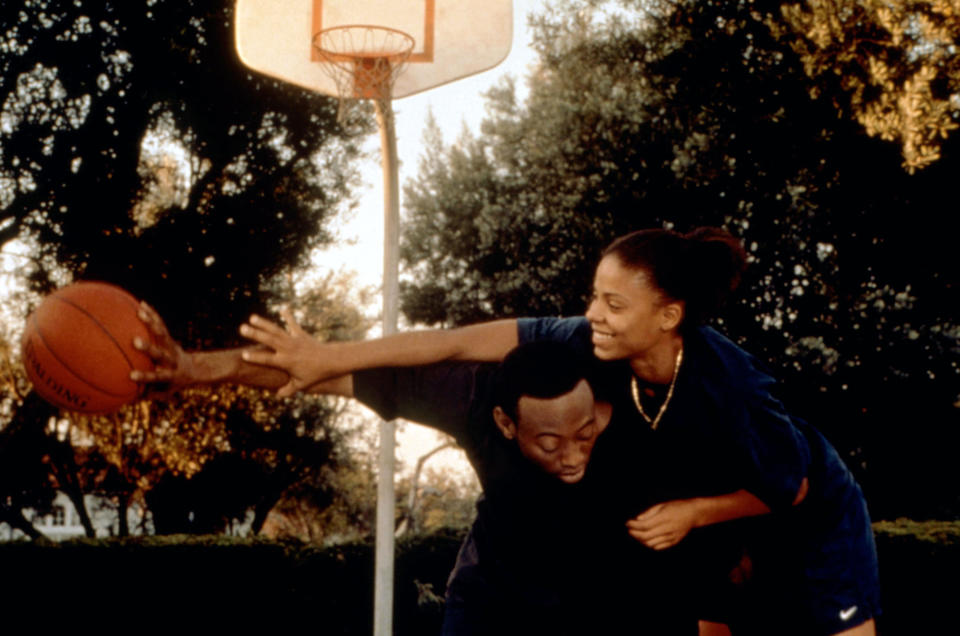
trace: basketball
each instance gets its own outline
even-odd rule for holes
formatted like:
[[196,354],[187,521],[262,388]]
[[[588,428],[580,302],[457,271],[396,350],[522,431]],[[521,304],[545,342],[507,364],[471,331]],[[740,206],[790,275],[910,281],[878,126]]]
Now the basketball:
[[141,386],[129,379],[131,370],[151,370],[153,365],[150,358],[133,347],[134,336],[150,341],[150,333],[138,316],[139,301],[120,287],[100,282],[79,282],[59,289],[46,297],[28,319],[21,343],[24,366],[35,391],[47,402],[64,409],[88,413],[107,413],[135,400],[141,395]]

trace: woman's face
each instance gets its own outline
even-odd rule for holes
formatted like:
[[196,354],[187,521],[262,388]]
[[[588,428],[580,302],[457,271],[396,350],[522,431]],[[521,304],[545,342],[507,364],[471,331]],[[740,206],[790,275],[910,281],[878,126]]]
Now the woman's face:
[[625,267],[616,255],[609,255],[600,262],[595,274],[593,296],[586,314],[593,330],[592,341],[595,355],[600,359],[611,360],[641,356],[663,341],[677,326],[682,313],[679,303],[667,301],[661,292],[652,285],[649,275],[645,271]]

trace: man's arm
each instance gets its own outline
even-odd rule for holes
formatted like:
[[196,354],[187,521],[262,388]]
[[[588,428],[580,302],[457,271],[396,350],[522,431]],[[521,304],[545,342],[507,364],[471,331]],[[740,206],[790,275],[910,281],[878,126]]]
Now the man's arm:
[[314,394],[335,395],[350,398],[355,398],[354,381],[354,374],[348,374],[320,382],[308,388],[307,392]]
[[142,303],[138,314],[152,336],[149,340],[134,338],[134,347],[146,354],[153,361],[154,369],[150,371],[133,370],[130,375],[132,380],[149,386],[148,395],[161,395],[192,386],[210,385],[223,383],[238,384],[268,389],[275,389],[289,382],[289,376],[282,370],[252,364],[243,360],[243,348],[198,352],[186,352],[171,336],[159,314],[146,303]]
[[[385,367],[358,371],[350,376],[352,396],[386,420],[401,418],[426,425],[451,435],[460,443],[469,445],[476,431],[471,428],[479,422],[489,428],[493,427],[490,411],[483,411],[484,418],[475,419],[476,409],[483,405],[492,375],[491,367],[478,363],[452,361],[411,367]],[[338,379],[341,389],[345,389],[345,381]],[[325,389],[332,388],[322,383]]]
[[[482,393],[489,388],[490,370],[481,371],[476,364],[450,363],[396,367],[386,367],[360,370],[313,383],[303,389],[310,393],[335,395],[357,399],[387,419],[400,417],[433,427],[463,439],[469,425],[471,408],[478,392]],[[152,386],[152,395],[160,395],[191,386],[230,383],[272,389],[289,384],[289,376],[285,371],[248,362],[243,355],[257,348],[242,348],[203,352],[185,352],[171,336],[159,315],[144,303],[139,315],[151,333],[150,342],[137,340],[134,345],[151,357],[155,365],[154,371],[133,371],[130,378]],[[287,315],[288,330],[294,337],[310,337]]]
[[352,371],[380,366],[414,366],[446,359],[501,358],[514,346],[517,338],[515,320],[505,320],[447,331],[411,332],[372,341],[340,343],[321,343],[304,332],[287,312],[285,316],[287,330],[262,319],[255,320],[271,334],[269,339],[288,348],[302,348],[294,357],[306,357],[313,348],[322,354],[319,364],[329,363],[323,377],[311,382],[301,381],[294,384],[286,368],[256,363],[259,355],[276,356],[274,352],[261,345],[214,351],[185,352],[170,335],[161,317],[148,304],[142,303],[139,316],[153,336],[150,341],[135,339],[134,346],[150,356],[155,366],[154,371],[132,371],[131,377],[134,381],[155,386],[154,394],[161,394],[191,386],[232,383],[268,389],[290,388],[279,395],[289,395],[298,390],[354,397]]

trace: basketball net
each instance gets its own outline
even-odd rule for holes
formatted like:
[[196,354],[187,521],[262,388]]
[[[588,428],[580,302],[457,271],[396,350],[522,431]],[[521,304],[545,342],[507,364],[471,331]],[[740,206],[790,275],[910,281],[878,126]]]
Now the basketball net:
[[349,122],[351,114],[363,98],[375,100],[383,113],[393,113],[389,106],[393,83],[405,66],[414,45],[414,39],[404,32],[390,28],[365,25],[348,25],[322,30],[314,36],[313,43],[324,71],[335,81],[339,97],[338,122],[345,127]]

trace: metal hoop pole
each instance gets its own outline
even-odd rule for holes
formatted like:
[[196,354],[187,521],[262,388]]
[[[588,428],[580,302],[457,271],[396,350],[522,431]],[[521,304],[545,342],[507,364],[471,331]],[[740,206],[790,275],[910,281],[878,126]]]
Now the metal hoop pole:
[[[394,563],[395,490],[394,485],[395,459],[395,422],[381,420],[378,471],[375,563],[374,636],[388,636],[392,635]],[[374,99],[381,137],[384,201],[383,319],[383,336],[396,333],[398,320],[399,218],[399,200],[397,146],[390,99]]]
[[[384,201],[383,333],[385,337],[397,331],[399,300],[399,196],[397,147],[392,108],[390,102],[393,82],[402,70],[415,42],[410,35],[394,29],[369,25],[345,25],[324,30],[314,35],[314,44],[326,73],[335,80],[340,99],[339,121],[344,125],[347,100],[354,104],[361,99],[370,99],[374,102],[381,135]],[[395,422],[381,420],[378,469],[375,562],[374,621],[374,636],[391,636],[394,599],[395,519]]]

